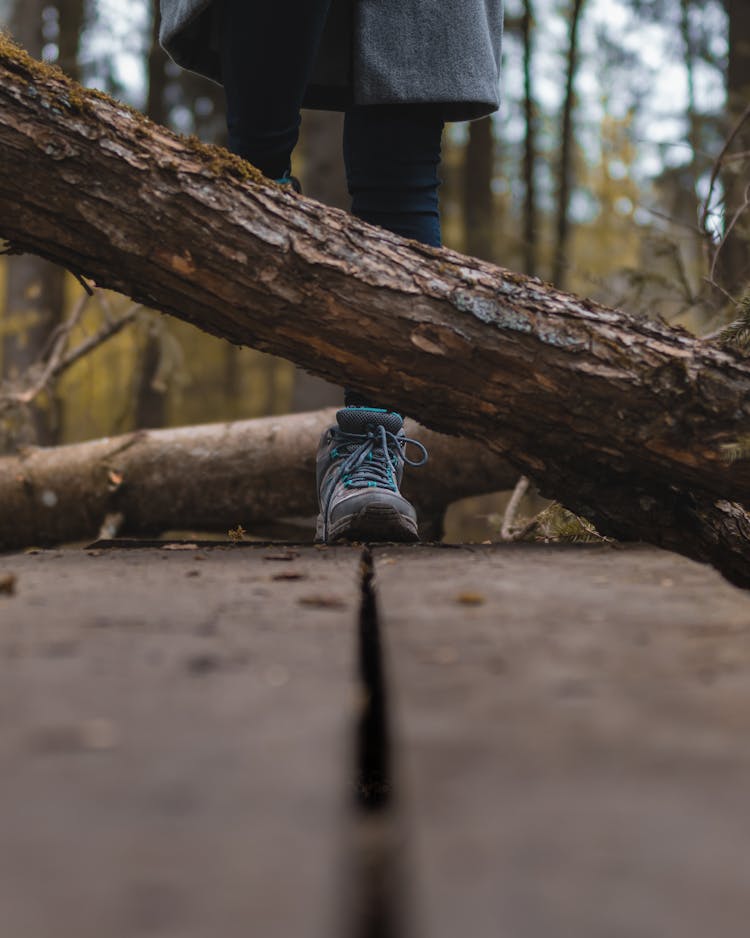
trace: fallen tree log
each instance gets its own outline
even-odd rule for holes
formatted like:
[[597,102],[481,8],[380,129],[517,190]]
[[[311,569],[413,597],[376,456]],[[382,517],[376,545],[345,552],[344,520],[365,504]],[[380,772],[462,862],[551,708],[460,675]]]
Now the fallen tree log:
[[[314,482],[316,445],[321,434],[334,420],[335,409],[219,424],[137,432],[111,438],[51,448],[29,447],[16,456],[0,457],[0,550],[94,538],[107,517],[120,516],[119,533],[148,535],[170,530],[227,531],[241,524],[251,536],[285,530],[280,522],[311,518],[317,511]],[[457,499],[512,488],[518,473],[498,455],[477,442],[447,437],[406,421],[407,433],[423,442],[431,455],[427,465],[405,477],[404,491],[418,508],[423,539],[439,538],[444,510]],[[298,525],[297,536],[313,535]]]
[[[750,498],[750,362],[665,324],[648,322],[560,292],[543,283],[452,252],[418,245],[269,184],[246,164],[222,151],[170,133],[99,93],[87,91],[37,63],[5,40],[0,43],[0,232],[15,249],[38,254],[219,336],[281,355],[326,378],[356,387],[442,431],[482,439],[535,481],[541,492],[592,520],[603,534],[650,541],[714,563],[737,582],[750,582],[748,542],[736,518]],[[741,456],[732,462],[725,455],[740,448]]]

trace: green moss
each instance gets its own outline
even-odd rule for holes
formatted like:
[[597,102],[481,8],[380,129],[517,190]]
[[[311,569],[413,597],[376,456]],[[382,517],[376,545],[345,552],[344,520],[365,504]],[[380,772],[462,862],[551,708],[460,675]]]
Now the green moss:
[[[140,140],[149,137],[154,126],[153,122],[141,112],[99,90],[86,88],[74,81],[57,66],[38,61],[31,56],[5,33],[0,30],[0,71],[4,68],[26,79],[29,88],[44,89],[53,98],[53,102],[59,109],[82,115],[96,117],[94,103],[103,103],[122,112],[128,113],[134,122],[133,132]],[[220,147],[204,143],[194,136],[180,138],[189,150],[201,159],[209,170],[217,176],[231,176],[244,182],[266,186],[272,183],[259,170],[238,156]]]
[[101,91],[94,89],[85,88],[69,77],[60,67],[37,60],[11,39],[7,34],[0,31],[0,67],[4,66],[27,79],[29,87],[42,87],[55,97],[55,104],[74,113],[93,114],[91,106],[94,101],[102,102],[121,111],[126,111],[137,121],[143,123],[151,123],[141,112]]
[[523,540],[530,541],[536,541],[570,543],[599,543],[611,541],[599,533],[591,522],[584,518],[573,513],[557,502],[553,502],[539,513],[529,525]]
[[251,164],[240,157],[221,147],[205,143],[193,135],[186,138],[192,150],[203,156],[206,160],[210,169],[218,176],[230,175],[243,181],[247,181],[260,185],[268,185],[270,181],[263,173]]
[[46,64],[35,59],[20,46],[15,43],[6,31],[0,29],[0,63],[11,66],[14,71],[21,70],[37,78],[45,79],[65,77],[61,69],[57,66]]

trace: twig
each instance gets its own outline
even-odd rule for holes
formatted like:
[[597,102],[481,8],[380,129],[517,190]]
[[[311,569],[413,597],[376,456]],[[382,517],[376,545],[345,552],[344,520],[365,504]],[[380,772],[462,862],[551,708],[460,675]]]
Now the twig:
[[728,291],[717,282],[708,277],[703,277],[702,280],[708,285],[719,291],[731,305],[732,307],[736,307],[738,301]]
[[92,336],[85,340],[81,344],[62,359],[52,377],[56,377],[94,349],[120,332],[124,327],[130,323],[143,308],[140,304],[135,304],[117,320],[109,323]]
[[90,300],[90,296],[85,291],[76,304],[73,310],[67,319],[52,329],[38,357],[38,364],[59,360],[69,337],[78,324]]
[[724,144],[713,166],[709,184],[709,189],[704,204],[704,208],[701,218],[700,227],[713,244],[713,237],[707,228],[707,222],[710,211],[711,202],[715,185],[724,163],[729,149],[747,120],[750,119],[750,103],[742,113]]
[[738,151],[734,153],[727,155],[725,159],[725,163],[731,163],[743,161],[750,158],[750,150],[746,150],[742,151]]
[[26,390],[5,395],[3,399],[5,403],[26,405],[30,403],[56,379],[78,361],[119,332],[132,321],[142,308],[141,304],[135,304],[117,320],[108,323],[96,333],[83,341],[74,349],[65,355],[64,350],[71,331],[78,322],[89,298],[87,295],[78,305],[56,339],[52,352],[39,378]]
[[63,356],[66,345],[73,330],[80,321],[90,298],[88,294],[84,294],[76,305],[73,311],[66,321],[53,332],[47,342],[40,358],[40,364],[46,360],[39,377],[32,386],[24,391],[8,395],[8,401],[19,404],[28,404],[42,392],[56,373]]
[[529,487],[529,479],[525,476],[521,476],[517,482],[506,508],[503,518],[500,535],[502,541],[510,542],[516,539],[513,530],[513,523],[521,502]]
[[737,209],[717,246],[713,257],[708,280],[712,285],[716,285],[715,280],[715,271],[721,251],[728,238],[735,226],[741,216],[750,205],[750,184],[745,188],[743,204]]
[[641,202],[637,202],[637,208],[646,212],[658,218],[668,222],[676,227],[685,229],[694,235],[703,233],[701,227],[696,223],[691,223],[673,216],[668,213],[650,206]]
[[94,296],[95,291],[93,287],[88,283],[82,275],[76,272],[70,271],[75,278],[81,285],[86,292],[90,297]]

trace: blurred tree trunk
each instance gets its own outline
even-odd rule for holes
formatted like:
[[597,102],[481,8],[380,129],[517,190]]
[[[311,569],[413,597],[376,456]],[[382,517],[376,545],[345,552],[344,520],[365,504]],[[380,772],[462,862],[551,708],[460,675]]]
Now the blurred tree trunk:
[[[151,35],[148,58],[148,89],[146,113],[155,122],[168,127],[173,127],[172,113],[179,107],[184,108],[190,116],[192,132],[204,142],[222,144],[226,142],[226,124],[224,114],[224,93],[222,87],[188,71],[176,70],[170,75],[170,59],[159,43],[160,12],[158,0],[151,0]],[[161,374],[163,330],[169,326],[152,321],[147,324],[134,388],[134,425],[139,428],[155,428],[164,426],[167,422],[168,389]],[[239,386],[236,358],[237,349],[227,345],[224,392],[232,413],[236,411],[236,396]]]
[[465,247],[466,253],[487,260],[494,260],[494,204],[492,186],[494,171],[494,144],[493,124],[490,116],[470,123],[463,170]]
[[568,245],[570,233],[570,201],[573,184],[573,157],[574,151],[573,128],[573,116],[575,105],[575,82],[579,61],[579,52],[578,31],[585,0],[571,0],[570,13],[570,21],[566,69],[565,90],[562,110],[560,136],[560,151],[558,177],[558,198],[556,231],[557,236],[552,278],[553,283],[561,287],[565,285],[568,259]]
[[[191,132],[204,142],[225,145],[227,136],[224,92],[222,87],[196,74],[175,67],[158,42],[160,16],[158,0],[151,0],[152,28],[148,64],[148,92],[146,112],[152,120],[170,128]],[[164,426],[168,421],[168,390],[160,376],[163,328],[169,329],[169,325],[152,323],[148,327],[135,385],[135,422],[137,427],[152,428]],[[223,391],[227,414],[235,416],[241,411],[237,401],[242,387],[237,358],[239,349],[228,344],[224,351]],[[183,120],[176,129],[174,118],[182,110]],[[184,126],[184,115],[188,115],[189,127]]]
[[167,69],[169,58],[160,45],[158,40],[160,21],[159,5],[158,0],[151,0],[152,16],[151,38],[148,59],[148,89],[146,105],[146,113],[154,122],[168,126],[168,110],[166,98],[166,91],[168,82]]
[[[227,144],[227,131],[225,109],[225,97],[223,87],[195,73],[184,70],[180,70],[176,78],[168,84],[168,94],[173,94],[176,101],[188,109],[194,122],[192,132],[202,141],[223,146]],[[169,121],[171,127],[173,122]]]
[[[161,357],[161,342],[159,331],[152,322],[148,322],[139,357],[134,389],[134,420],[136,428],[156,428],[164,426],[166,419],[166,388],[157,379]],[[169,110],[167,102],[167,66],[170,59],[161,47],[158,40],[160,21],[159,0],[152,0],[152,26],[148,60],[148,88],[146,112],[150,119],[159,124],[167,126],[169,122]]]
[[56,6],[58,10],[60,30],[58,40],[58,63],[65,72],[77,81],[81,81],[81,71],[79,57],[80,38],[85,24],[85,0],[57,0]]
[[691,22],[691,12],[695,0],[681,0],[681,31],[686,72],[688,97],[686,115],[688,126],[688,140],[691,151],[687,184],[681,187],[679,194],[672,208],[674,215],[694,230],[694,235],[689,243],[689,255],[685,269],[692,271],[701,270],[701,262],[704,250],[703,238],[698,226],[700,213],[700,203],[697,190],[698,179],[701,169],[699,162],[701,146],[700,121],[695,99],[695,73],[699,58]]
[[[310,110],[304,113],[299,147],[302,157],[301,180],[304,194],[332,207],[349,210],[351,200],[348,191],[342,153],[343,117],[342,113]],[[294,412],[313,410],[343,403],[343,392],[341,388],[307,372],[303,368],[295,367],[294,380],[290,410]]]
[[[43,355],[52,330],[58,325],[63,314],[65,273],[63,269],[37,257],[27,255],[8,259],[2,339],[2,377],[14,381]],[[36,57],[40,58],[44,44],[42,32],[42,12],[49,5],[47,0],[15,0],[11,9],[11,31],[17,41]],[[72,77],[78,78],[77,61],[78,39],[83,19],[82,0],[66,0],[60,6],[60,63]],[[30,410],[31,425],[23,429],[21,442],[55,443],[59,438],[61,418],[61,401],[52,395],[45,408],[33,404]]]
[[533,4],[533,0],[525,0],[521,25],[523,46],[524,98],[524,111],[525,127],[523,177],[524,181],[523,246],[524,271],[533,277],[537,272],[537,243],[536,164],[537,147],[536,138],[536,108],[533,83],[533,45],[535,24]]
[[348,191],[342,152],[343,123],[344,117],[342,113],[326,111],[307,110],[304,114],[301,131],[299,148],[302,158],[302,169],[300,176],[305,195],[332,207],[348,210],[351,202]]
[[[725,0],[728,18],[729,48],[727,78],[727,93],[729,126],[733,126],[750,101],[750,2],[746,0]],[[750,288],[750,212],[746,211],[723,247],[721,261],[721,285],[731,294],[738,297]],[[744,201],[748,182],[747,173],[748,159],[730,162],[722,178],[725,191],[725,225],[729,224],[732,218]],[[747,153],[750,149],[750,124],[746,123],[736,138],[732,148],[733,153]]]

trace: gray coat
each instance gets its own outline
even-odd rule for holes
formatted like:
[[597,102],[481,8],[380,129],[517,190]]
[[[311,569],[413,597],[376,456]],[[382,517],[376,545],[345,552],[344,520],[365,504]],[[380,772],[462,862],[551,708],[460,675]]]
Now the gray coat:
[[[476,119],[497,109],[499,102],[499,80],[503,11],[503,0],[333,0],[315,69],[303,106],[338,111],[353,105],[432,102],[442,104],[445,120]],[[161,43],[177,64],[221,82],[218,41],[221,0],[161,0]]]

